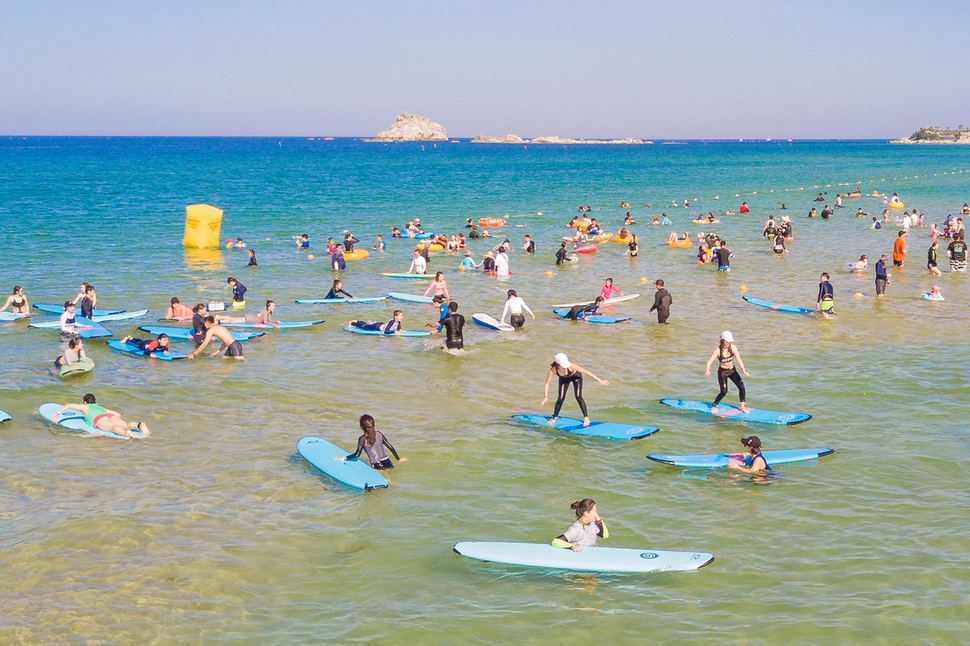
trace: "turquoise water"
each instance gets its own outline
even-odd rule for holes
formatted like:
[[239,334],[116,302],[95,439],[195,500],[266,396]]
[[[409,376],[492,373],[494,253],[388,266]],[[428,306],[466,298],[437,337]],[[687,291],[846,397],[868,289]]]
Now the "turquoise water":
[[[87,343],[94,373],[63,383],[47,370],[58,349],[57,333],[0,323],[1,407],[15,418],[0,428],[0,567],[5,573],[0,630],[2,643],[129,642],[559,643],[578,638],[610,643],[963,643],[966,633],[968,498],[967,276],[947,274],[933,281],[923,267],[927,230],[909,233],[910,258],[880,302],[873,298],[872,277],[845,273],[847,261],[890,251],[896,228],[872,232],[853,210],[883,211],[877,199],[848,200],[830,222],[804,218],[815,194],[853,188],[893,192],[937,222],[970,199],[970,149],[889,145],[873,142],[707,142],[636,147],[504,147],[464,143],[387,145],[301,139],[6,139],[0,140],[0,288],[24,285],[32,302],[57,302],[73,296],[80,280],[95,283],[102,306],[153,310],[144,321],[109,324],[117,337],[158,317],[173,294],[185,302],[229,300],[228,274],[248,285],[250,306],[273,297],[284,320],[327,318],[318,328],[272,333],[248,344],[243,364],[211,359],[160,365],[112,353],[98,340]],[[386,319],[394,305],[296,306],[293,299],[325,295],[333,276],[324,258],[296,253],[290,235],[307,232],[318,254],[327,238],[349,229],[366,242],[415,216],[437,232],[459,231],[465,219],[512,214],[504,233],[516,243],[528,232],[540,243],[535,258],[515,250],[509,282],[455,272],[459,258],[438,254],[430,269],[444,269],[462,313],[500,313],[505,289],[515,287],[538,314],[520,334],[505,336],[469,326],[464,356],[445,355],[438,340],[368,338],[340,331],[349,318]],[[717,560],[699,572],[643,575],[571,575],[472,562],[450,552],[457,540],[547,541],[569,526],[571,501],[594,497],[612,533],[608,546],[712,552]],[[607,389],[589,381],[585,393],[594,419],[660,426],[657,436],[627,444],[592,440],[507,423],[514,413],[538,413],[545,370],[558,350],[611,382]],[[656,403],[662,396],[711,399],[717,384],[702,369],[722,329],[733,330],[748,368],[749,404],[813,414],[813,420],[795,427],[745,426],[669,410]],[[357,439],[356,418],[369,412],[408,461],[390,473],[391,489],[364,494],[342,489],[308,465],[295,451],[298,438],[317,434],[349,449]],[[814,464],[786,466],[768,486],[723,473],[687,472],[646,461],[645,454],[737,451],[739,436],[755,433],[769,449],[830,446],[839,452]],[[62,435],[34,414],[43,401],[78,401],[85,392],[153,428],[149,441],[126,442]],[[642,254],[633,262],[613,244],[567,268],[555,269],[552,255],[577,204],[588,204],[610,231],[622,221],[621,199],[633,202]],[[663,246],[669,228],[648,226],[649,215],[666,210],[679,230],[697,231],[679,204],[687,197],[695,214],[752,205],[748,216],[725,216],[716,229],[737,253],[730,276],[693,263],[694,251]],[[225,209],[222,238],[241,236],[257,251],[260,267],[247,270],[245,251],[184,252],[181,243],[185,206],[200,201]],[[615,326],[586,326],[554,320],[548,305],[595,295],[606,276],[644,297],[614,309],[635,321]],[[355,297],[419,289],[379,273],[406,270],[412,244],[388,240],[388,251],[349,265],[343,279]],[[811,307],[819,271],[832,273],[839,317],[831,322],[774,313],[743,303],[740,292],[787,304]],[[796,226],[790,254],[775,258],[760,239],[761,224],[784,200]],[[655,278],[664,278],[673,295],[671,326],[659,327],[647,311]],[[434,316],[424,305],[404,305],[406,326],[418,328]],[[918,298],[935,283],[943,288],[945,304]],[[479,261],[489,242],[471,246]]]

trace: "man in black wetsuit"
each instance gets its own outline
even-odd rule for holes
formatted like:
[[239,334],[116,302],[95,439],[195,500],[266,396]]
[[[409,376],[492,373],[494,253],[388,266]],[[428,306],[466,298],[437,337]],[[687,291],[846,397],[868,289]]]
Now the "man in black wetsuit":
[[444,328],[446,336],[445,343],[447,349],[454,350],[463,349],[463,329],[465,322],[464,317],[458,313],[458,303],[453,301],[448,305],[449,314],[440,321],[441,326]]
[[659,279],[655,282],[657,290],[655,293],[655,299],[653,304],[649,311],[657,310],[658,319],[658,323],[662,324],[666,324],[669,317],[669,307],[672,302],[672,298],[669,291],[665,289],[663,280]]

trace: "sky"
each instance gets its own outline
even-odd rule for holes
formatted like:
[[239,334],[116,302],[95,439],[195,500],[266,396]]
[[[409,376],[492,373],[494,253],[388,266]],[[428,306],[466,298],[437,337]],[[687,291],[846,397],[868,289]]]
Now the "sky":
[[370,136],[388,127],[402,110],[442,123],[451,137],[515,134],[523,136],[682,138],[896,138],[925,125],[970,125],[970,57],[966,51],[966,25],[970,23],[970,1],[701,0],[620,2],[529,1],[451,2],[290,1],[40,2],[0,0],[0,135]]

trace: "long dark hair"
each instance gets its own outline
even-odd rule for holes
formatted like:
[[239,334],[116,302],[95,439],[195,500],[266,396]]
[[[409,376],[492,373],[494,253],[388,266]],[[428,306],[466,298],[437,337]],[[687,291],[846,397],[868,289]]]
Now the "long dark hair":
[[372,445],[376,444],[376,430],[374,417],[366,413],[359,418],[359,424],[364,433],[366,443]]
[[590,498],[585,498],[581,500],[573,502],[570,506],[575,512],[577,519],[581,517],[595,506],[595,501]]

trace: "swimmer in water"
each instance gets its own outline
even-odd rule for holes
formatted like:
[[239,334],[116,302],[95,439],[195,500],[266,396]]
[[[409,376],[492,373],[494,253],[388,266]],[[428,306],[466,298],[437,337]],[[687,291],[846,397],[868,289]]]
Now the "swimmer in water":
[[[635,220],[630,212],[627,212],[623,222],[624,226],[628,226],[636,224]],[[656,216],[653,217],[656,219]]]
[[191,318],[193,314],[192,310],[188,306],[181,304],[179,299],[177,297],[173,297],[170,302],[170,306],[167,310],[164,318],[174,320],[186,320]]
[[10,308],[12,313],[17,314],[29,314],[30,308],[23,286],[15,286],[11,295],[7,297],[2,307],[0,307],[0,311],[4,311]]
[[739,390],[740,409],[742,413],[747,413],[751,410],[745,406],[746,394],[745,386],[735,366],[739,367],[745,376],[750,376],[745,368],[738,349],[734,342],[734,338],[730,331],[723,331],[718,346],[713,352],[706,365],[704,376],[710,378],[710,369],[713,362],[717,361],[719,365],[718,370],[718,380],[720,391],[712,405],[711,412],[716,415],[718,411],[718,405],[727,393],[728,389],[728,380],[732,381]]
[[255,251],[256,250],[250,249],[248,251],[249,261],[247,265],[251,267],[254,266],[258,266]]
[[130,438],[136,437],[131,431],[136,430],[141,431],[143,437],[151,434],[145,422],[130,423],[123,419],[120,413],[105,408],[98,404],[93,394],[85,394],[82,400],[83,404],[67,404],[60,408],[52,417],[52,422],[56,423],[59,415],[68,410],[74,410],[82,413],[87,424],[96,429]]
[[353,296],[342,289],[343,281],[339,279],[334,279],[332,286],[325,298],[328,299],[334,299],[353,298]]
[[359,419],[359,424],[364,434],[359,436],[355,453],[345,456],[338,456],[333,459],[339,461],[358,460],[362,453],[366,453],[371,466],[374,470],[385,470],[393,468],[393,464],[384,451],[386,447],[399,462],[407,462],[407,457],[400,457],[395,449],[381,432],[376,429],[374,417],[364,414]]
[[595,547],[599,538],[609,539],[609,532],[603,520],[598,513],[595,501],[589,498],[573,502],[570,507],[575,512],[577,520],[562,534],[552,540],[551,545],[556,548],[569,549],[575,552],[582,552],[584,547]]
[[775,473],[768,464],[761,450],[761,440],[756,436],[745,437],[740,440],[742,444],[748,451],[748,455],[738,454],[732,454],[729,459],[728,468],[734,470],[759,476],[774,475]]
[[548,423],[552,426],[558,418],[570,385],[573,387],[574,395],[583,415],[583,426],[588,427],[590,423],[587,406],[582,392],[583,388],[583,375],[589,376],[604,386],[608,386],[609,382],[600,378],[573,362],[569,361],[566,353],[559,353],[554,356],[554,360],[547,374],[544,385],[544,395],[539,407],[544,406],[548,400],[549,385],[554,375],[558,378],[558,395],[554,410],[554,414]]
[[865,254],[862,254],[857,262],[850,264],[850,271],[858,273],[867,270],[869,265],[867,257]]
[[609,300],[615,295],[623,296],[623,292],[616,287],[615,286],[612,278],[607,278],[604,285],[601,290],[599,295],[604,301]]
[[352,320],[348,322],[348,325],[364,330],[381,332],[386,335],[399,335],[403,330],[402,321],[403,323],[403,312],[400,310],[394,310],[392,319],[386,323],[372,322],[366,322],[358,320]]
[[276,306],[275,302],[267,299],[265,308],[256,315],[247,314],[243,316],[233,317],[220,316],[216,318],[218,324],[254,324],[271,326],[278,330],[280,321],[276,320],[272,316]]
[[237,237],[235,244],[235,248],[242,249],[246,248],[247,246],[242,237]]
[[201,343],[193,352],[188,355],[187,359],[195,359],[209,344],[213,339],[217,339],[221,342],[222,346],[209,356],[214,357],[224,350],[226,351],[224,357],[231,357],[236,360],[240,361],[244,360],[242,345],[238,340],[234,339],[228,329],[218,324],[215,318],[210,315],[205,318],[205,334]]
[[300,236],[294,236],[294,239],[297,249],[303,251],[307,251],[310,249],[310,245],[309,238],[308,234],[303,234]]

